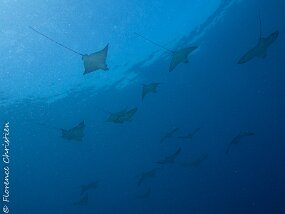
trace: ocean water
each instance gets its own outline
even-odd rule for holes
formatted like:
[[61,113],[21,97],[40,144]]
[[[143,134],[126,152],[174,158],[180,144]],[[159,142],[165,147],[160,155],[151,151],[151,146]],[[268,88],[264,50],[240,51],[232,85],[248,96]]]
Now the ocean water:
[[[29,214],[72,213],[127,214],[196,214],[284,213],[285,191],[285,139],[284,135],[285,119],[284,57],[285,43],[283,33],[285,29],[284,18],[285,2],[280,0],[176,0],[130,0],[34,1],[0,0],[1,5],[0,16],[1,29],[0,34],[0,96],[1,122],[8,121],[10,130],[9,163],[9,202],[2,201],[2,206],[8,206],[11,213]],[[84,67],[81,56],[62,47],[33,31],[31,27],[56,41],[83,54],[90,54],[101,50],[109,43],[106,61],[109,71],[98,70],[83,76]],[[260,33],[264,39],[278,30],[278,38],[269,45],[265,55],[266,42],[256,48],[253,52],[258,56],[243,64],[238,63],[241,57],[260,42]],[[170,73],[169,68],[173,53],[163,48],[175,51],[194,46],[199,47],[187,55],[188,63],[178,57],[182,62]],[[149,92],[142,100],[143,84],[159,83],[156,93]],[[83,119],[85,124],[83,139],[79,130],[68,137],[62,137],[64,130],[70,133]],[[116,111],[121,113],[116,120],[108,121],[110,114],[114,117]],[[1,196],[5,185],[1,181]],[[128,110],[137,108],[133,115]]]

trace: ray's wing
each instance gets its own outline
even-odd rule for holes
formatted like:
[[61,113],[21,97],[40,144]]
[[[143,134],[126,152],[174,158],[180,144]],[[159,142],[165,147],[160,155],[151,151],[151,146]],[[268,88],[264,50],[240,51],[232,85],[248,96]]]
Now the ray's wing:
[[64,139],[71,140],[81,141],[84,135],[84,131],[85,127],[84,120],[82,121],[76,126],[72,128],[67,130],[63,129],[62,130],[62,136]]
[[142,95],[142,101],[147,94],[153,92],[151,93],[155,93],[157,92],[157,88],[160,83],[152,83],[148,85],[143,84]]
[[239,134],[233,138],[229,144],[225,153],[228,154],[229,154],[231,148],[233,144],[238,144],[241,138],[241,135]]
[[179,136],[176,138],[181,139],[188,139],[189,138],[188,134],[187,136]]
[[166,164],[166,160],[165,159],[163,160],[155,162],[158,164]]
[[192,136],[196,135],[200,130],[202,128],[197,128],[192,132]]
[[140,186],[145,180],[145,176],[142,174],[139,178],[138,182],[138,186]]
[[144,86],[143,84],[142,95],[142,101],[146,95],[147,95],[148,91],[145,84]]
[[169,72],[173,71],[176,67],[178,65],[181,63],[188,63],[188,58],[187,60],[188,55],[198,48],[197,46],[194,46],[190,47],[184,48],[178,51],[174,51],[172,55],[172,58],[169,69]]
[[151,193],[151,189],[149,188],[146,192],[140,195],[137,195],[136,198],[145,199],[143,198],[148,198],[149,197]]
[[197,46],[191,46],[193,47],[188,47],[181,50],[188,58],[188,55],[192,53],[192,52],[198,48]]
[[124,121],[128,121],[131,122],[132,120],[132,118],[137,111],[139,109],[136,107],[134,108],[133,108],[129,110],[122,116],[122,120]]
[[80,194],[81,196],[85,194],[87,190],[87,189],[86,185],[81,185],[80,189],[81,187],[81,193]]
[[182,62],[178,59],[180,59],[177,54],[179,53],[177,52],[173,52],[171,61],[169,69],[169,72],[171,72],[175,69],[177,65],[181,63]]
[[171,136],[175,133],[180,130],[178,127],[176,127],[170,132]]
[[84,206],[88,205],[88,194],[87,194],[81,198],[78,202],[72,203],[76,206]]
[[85,124],[84,121],[85,120],[81,121],[78,125],[71,129],[75,130],[79,130],[80,129],[81,130],[85,128]]
[[231,143],[230,142],[226,150],[225,154],[229,154],[231,148],[233,144]]
[[249,61],[258,56],[259,52],[259,44],[257,45],[248,51],[242,56],[238,62],[238,64],[243,64]]
[[176,158],[181,152],[181,148],[177,148],[179,149],[171,156],[175,159],[176,159]]
[[266,38],[266,43],[267,47],[274,43],[278,37],[279,35],[279,31],[276,31],[272,33]]
[[184,167],[196,167],[198,166],[208,158],[208,154],[205,154],[203,155],[199,158],[195,160],[188,162],[181,162],[180,165]]
[[176,152],[171,155],[166,157],[162,160],[157,162],[158,164],[162,164],[173,163],[178,156],[181,152],[181,148],[178,148]]
[[76,134],[74,135],[79,135],[83,134],[85,127],[84,120],[81,122],[76,126],[69,130],[69,132]]

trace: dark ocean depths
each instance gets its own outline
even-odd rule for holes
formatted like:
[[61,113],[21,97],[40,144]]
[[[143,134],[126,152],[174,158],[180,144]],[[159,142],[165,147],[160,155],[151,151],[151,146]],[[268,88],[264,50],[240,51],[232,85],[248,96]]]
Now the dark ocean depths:
[[[11,161],[9,165],[10,213],[21,214],[76,214],[80,213],[115,214],[224,214],[267,213],[278,214],[285,213],[285,136],[285,85],[285,60],[284,20],[285,2],[281,0],[156,0],[152,1],[142,0],[91,0],[7,1],[1,0],[0,20],[1,24],[0,39],[0,96],[1,122],[8,120],[10,125],[10,154]],[[96,53],[109,44],[106,60],[109,71],[100,70],[83,75],[84,68],[81,56],[58,45],[33,30],[38,31],[58,42],[81,53]],[[169,73],[171,59],[180,63]],[[192,52],[179,51],[189,47],[198,47]],[[102,64],[102,57],[94,63]],[[146,92],[143,100],[143,86]]]

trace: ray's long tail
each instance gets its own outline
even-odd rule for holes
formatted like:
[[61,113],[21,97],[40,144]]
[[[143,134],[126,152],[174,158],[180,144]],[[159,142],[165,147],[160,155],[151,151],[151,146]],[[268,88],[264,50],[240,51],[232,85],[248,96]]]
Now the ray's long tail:
[[135,32],[135,34],[142,38],[146,41],[148,41],[148,42],[153,44],[154,45],[163,49],[171,53],[175,52],[174,51],[165,47],[154,41],[149,39],[150,38],[147,38],[144,36],[140,34]]
[[65,44],[60,43],[48,36],[42,33],[34,28],[30,26],[29,27],[30,29],[36,33],[42,36],[43,37],[44,37],[50,41],[65,49],[78,55],[82,56],[85,55],[81,53],[77,51],[76,51],[73,49],[64,45]]

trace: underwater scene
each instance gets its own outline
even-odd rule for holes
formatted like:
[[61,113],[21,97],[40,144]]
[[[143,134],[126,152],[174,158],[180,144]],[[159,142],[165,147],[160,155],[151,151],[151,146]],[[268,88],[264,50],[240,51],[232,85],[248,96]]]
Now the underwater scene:
[[285,39],[285,1],[279,0],[119,0],[42,0],[38,1],[0,0],[0,63],[0,103],[2,131],[1,163],[1,213],[32,214],[190,214],[285,214],[285,72]]

